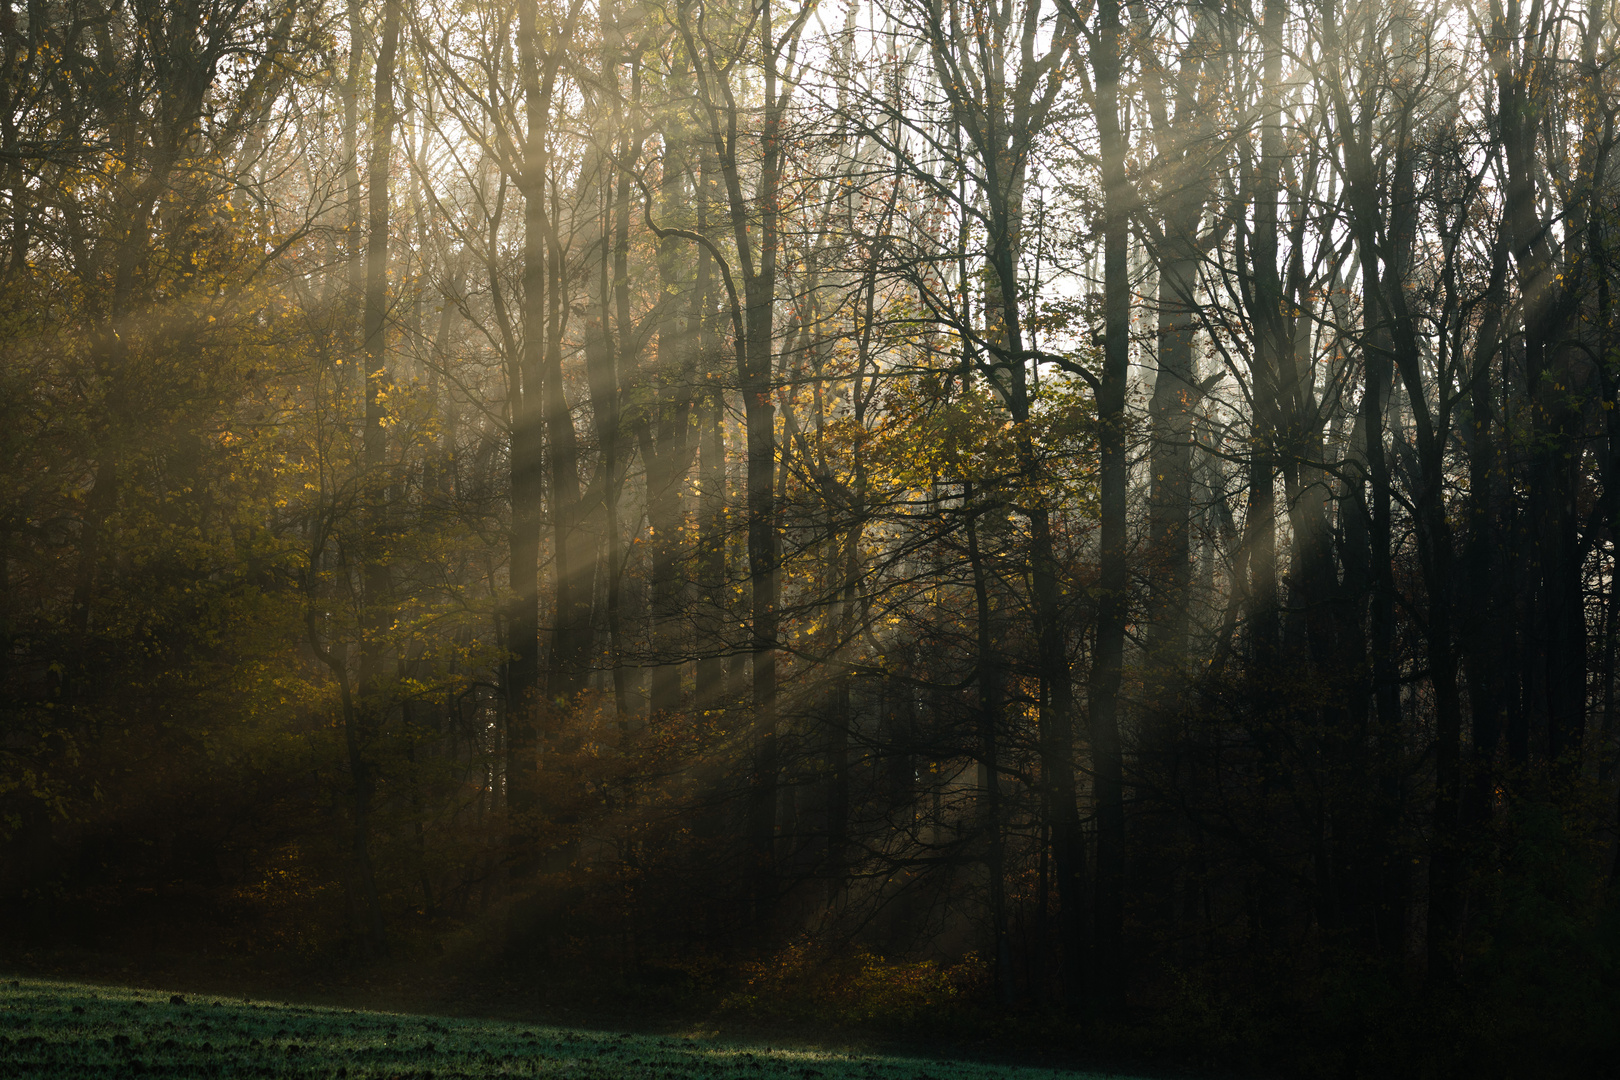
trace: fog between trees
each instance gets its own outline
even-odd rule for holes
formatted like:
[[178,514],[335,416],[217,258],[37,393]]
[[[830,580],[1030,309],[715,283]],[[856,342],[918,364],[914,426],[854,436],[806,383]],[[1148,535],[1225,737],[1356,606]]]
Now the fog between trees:
[[880,0],[872,4],[578,0],[5,0],[0,148],[1,655],[0,896],[21,941],[165,936],[182,919],[227,948],[394,959],[459,933],[539,967],[580,958],[632,978],[851,951],[959,965],[980,1007],[1157,1018],[1191,1039],[1278,1008],[1345,1048],[1427,1003],[1487,1047],[1559,1022],[1570,1062],[1584,1062],[1614,1000],[1620,493],[1620,188],[1614,4]]

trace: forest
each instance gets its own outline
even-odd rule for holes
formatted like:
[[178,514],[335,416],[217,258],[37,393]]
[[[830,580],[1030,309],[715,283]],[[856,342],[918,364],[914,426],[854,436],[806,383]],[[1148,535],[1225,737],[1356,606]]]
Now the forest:
[[1620,4],[1587,0],[0,0],[0,961],[41,949],[248,955],[335,970],[446,964],[658,1008],[716,1007],[771,1022],[981,1034],[1015,1044],[1096,1047],[1301,1076],[1567,1076],[1598,1071],[1620,1051],[1620,206]]

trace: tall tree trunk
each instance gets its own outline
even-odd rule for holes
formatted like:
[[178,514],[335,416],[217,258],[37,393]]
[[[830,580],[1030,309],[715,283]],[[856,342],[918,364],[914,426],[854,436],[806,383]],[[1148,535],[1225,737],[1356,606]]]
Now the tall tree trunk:
[[[783,150],[781,128],[793,87],[780,85],[781,50],[795,38],[805,16],[801,11],[786,37],[776,38],[771,0],[764,0],[757,20],[762,54],[764,100],[757,179],[751,199],[744,194],[745,169],[737,154],[735,105],[723,110],[714,105],[712,91],[705,87],[718,168],[725,188],[732,232],[744,284],[738,352],[738,380],[745,412],[747,544],[751,607],[752,713],[753,753],[746,825],[754,922],[762,930],[776,894],[775,847],[778,774],[776,661],[779,581],[775,483],[776,471],[775,407],[773,394],[774,314],[780,220],[779,204]],[[723,81],[732,77],[711,52],[705,60],[713,77]]]
[[1293,336],[1283,316],[1283,292],[1278,263],[1278,197],[1283,148],[1281,115],[1282,24],[1288,12],[1281,0],[1266,0],[1261,30],[1263,90],[1260,143],[1256,173],[1253,179],[1254,231],[1250,247],[1251,281],[1255,335],[1252,381],[1253,407],[1245,538],[1250,570],[1247,600],[1251,673],[1262,685],[1270,685],[1278,675],[1280,635],[1276,573],[1276,446],[1279,435],[1279,376]]
[[[1351,138],[1346,144],[1344,165],[1347,199],[1358,200],[1352,219],[1365,316],[1363,394],[1356,426],[1361,457],[1346,543],[1359,539],[1363,522],[1366,529],[1365,563],[1360,548],[1347,548],[1346,585],[1354,581],[1371,590],[1368,646],[1375,727],[1371,739],[1376,792],[1365,863],[1374,878],[1371,923],[1383,952],[1393,960],[1404,958],[1408,871],[1396,847],[1403,801],[1402,715],[1396,658],[1396,594],[1393,559],[1392,479],[1385,446],[1385,421],[1393,379],[1393,329],[1383,317],[1379,242],[1376,233],[1376,180],[1367,145]],[[1341,84],[1330,83],[1335,121],[1341,131],[1351,133],[1363,130],[1352,114],[1349,99]],[[1403,281],[1412,234],[1393,234],[1384,257],[1402,260],[1391,272]],[[1338,27],[1330,20],[1325,27],[1330,47],[1341,47]]]
[[1493,361],[1503,349],[1502,324],[1508,257],[1506,239],[1498,229],[1479,333],[1475,343],[1466,416],[1461,420],[1469,467],[1469,493],[1466,505],[1466,541],[1461,559],[1457,611],[1463,622],[1460,640],[1470,711],[1469,756],[1462,782],[1459,833],[1462,858],[1478,851],[1493,812],[1497,756],[1506,724],[1506,668],[1509,661],[1503,645],[1509,630],[1500,601],[1500,581],[1509,575],[1502,563],[1498,532],[1502,521],[1500,469],[1491,390]]
[[367,543],[363,574],[358,718],[363,730],[349,744],[355,791],[355,855],[364,887],[371,948],[379,953],[386,950],[383,921],[365,825],[374,788],[374,766],[364,758],[365,748],[385,721],[390,704],[383,680],[387,649],[385,634],[390,623],[391,573],[385,558],[390,527],[385,480],[387,451],[383,399],[389,381],[387,352],[388,268],[390,221],[390,178],[395,117],[393,90],[401,14],[397,0],[384,3],[374,82],[374,104],[368,178],[368,206],[363,333],[366,369],[363,450],[368,504],[366,510]]
[[[626,555],[621,551],[620,504],[630,450],[621,414],[620,393],[635,383],[640,351],[631,305],[629,222],[633,170],[641,158],[643,138],[639,130],[632,130],[630,114],[639,104],[640,58],[626,55],[627,40],[616,15],[605,5],[601,9],[603,46],[602,63],[613,107],[614,163],[604,162],[603,201],[602,306],[604,347],[601,366],[591,368],[591,393],[599,450],[599,485],[605,522],[603,541],[606,586],[605,613],[615,710],[621,730],[630,725],[633,670],[627,663],[628,642],[623,619],[623,569]],[[630,64],[631,98],[628,105],[622,89],[620,66]],[[606,331],[611,314],[614,333]]]
[[1114,1012],[1123,1004],[1124,983],[1125,831],[1123,757],[1119,719],[1119,701],[1128,604],[1126,396],[1129,364],[1130,290],[1127,261],[1129,236],[1130,191],[1126,175],[1127,134],[1122,128],[1119,97],[1122,37],[1119,0],[1099,0],[1099,36],[1093,61],[1104,198],[1104,360],[1097,396],[1100,453],[1099,492],[1100,531],[1096,647],[1088,690],[1088,700],[1097,822],[1095,933],[1096,967],[1090,978],[1091,998],[1103,1011]]
[[506,672],[508,803],[515,829],[512,876],[521,880],[537,868],[534,830],[539,798],[539,735],[543,706],[540,693],[539,563],[545,486],[542,393],[550,323],[548,312],[551,224],[548,218],[549,124],[556,61],[542,43],[537,0],[521,0],[518,6],[518,58],[526,121],[520,184],[524,200],[522,330],[520,350],[508,372],[511,516],[509,579],[512,598],[508,624],[508,645],[511,655]]
[[620,658],[614,653],[619,643],[617,562],[619,558],[617,528],[617,485],[619,466],[620,432],[618,402],[618,376],[611,320],[613,305],[615,178],[610,153],[602,153],[595,161],[597,173],[592,182],[594,224],[587,230],[589,278],[584,347],[588,392],[598,456],[596,474],[589,487],[576,530],[585,534],[587,517],[591,518],[589,562],[572,569],[580,580],[576,598],[586,619],[580,633],[589,639],[595,631],[589,608],[595,599],[596,582],[606,578],[605,609],[612,672],[615,686],[615,712],[622,724],[624,703],[618,694]]
[[1545,24],[1525,25],[1519,6],[1492,2],[1488,45],[1496,75],[1498,93],[1497,124],[1507,174],[1503,209],[1522,298],[1524,387],[1529,412],[1532,450],[1526,496],[1531,586],[1535,591],[1524,676],[1531,753],[1544,759],[1555,782],[1564,779],[1584,726],[1585,648],[1574,518],[1572,431],[1578,424],[1568,405],[1572,384],[1568,372],[1561,371],[1557,280],[1549,237],[1538,208],[1536,146],[1544,124],[1538,94]]
[[1013,995],[1012,964],[1007,915],[1000,751],[1005,672],[996,642],[998,629],[992,610],[987,571],[978,538],[977,516],[980,512],[972,485],[965,485],[963,503],[967,517],[966,531],[976,610],[978,707],[977,724],[980,801],[978,826],[984,836],[985,870],[988,878],[993,954],[994,986],[998,1005],[1010,1005]]
[[[720,340],[716,330],[716,290],[714,258],[706,247],[699,247],[690,316],[696,334],[697,368],[703,378],[694,395],[699,444],[698,546],[696,576],[702,596],[697,620],[699,657],[693,687],[699,708],[710,712],[720,705],[726,693],[726,618],[728,589],[726,547],[727,465],[725,430],[724,385],[720,361]],[[694,143],[696,157],[695,226],[700,236],[709,233],[708,209],[713,192],[713,157],[711,149]]]
[[[676,299],[686,282],[681,275],[679,238],[667,235],[658,242],[657,263],[663,293],[657,326],[654,417],[646,427],[650,436],[643,453],[647,474],[647,508],[651,547],[651,607],[653,651],[649,706],[651,716],[673,714],[681,705],[683,661],[691,646],[682,631],[684,610],[690,598],[682,572],[681,493],[689,465],[695,375],[703,343],[699,323],[703,315],[696,296],[690,299],[684,327]],[[672,123],[664,130],[660,193],[663,220],[679,220],[681,204],[688,193],[686,149],[683,129]]]
[[[1197,234],[1212,185],[1199,143],[1207,128],[1200,93],[1205,64],[1199,50],[1209,49],[1211,33],[1201,12],[1198,28],[1180,64],[1173,122],[1160,96],[1155,100],[1154,122],[1162,153],[1172,161],[1169,178],[1170,193],[1163,220],[1163,250],[1159,253],[1157,371],[1148,411],[1152,437],[1149,452],[1148,549],[1151,592],[1147,640],[1149,696],[1158,725],[1175,709],[1187,660],[1191,574],[1191,467],[1194,412],[1202,395],[1194,360],[1197,305],[1197,277],[1202,259]],[[1160,744],[1167,738],[1161,731],[1153,740]]]
[[565,253],[559,229],[556,180],[553,176],[551,211],[548,220],[547,269],[548,273],[547,334],[542,373],[543,414],[550,469],[550,503],[553,531],[553,624],[546,690],[551,703],[572,702],[586,687],[592,643],[591,624],[593,551],[584,527],[585,508],[580,490],[578,441],[562,371],[564,317]]

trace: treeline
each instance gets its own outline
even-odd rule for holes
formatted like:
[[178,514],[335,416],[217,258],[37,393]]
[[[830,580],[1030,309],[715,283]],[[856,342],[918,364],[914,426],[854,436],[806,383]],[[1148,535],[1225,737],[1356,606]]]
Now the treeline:
[[1303,1045],[1290,1068],[1507,1073],[1597,1066],[1616,1032],[1620,450],[1620,184],[1615,5],[1579,2],[883,0],[870,4],[587,0],[3,0],[0,130],[0,635],[0,899],[14,942],[79,940],[400,958],[448,940],[545,965],[590,963],[648,985],[762,972],[860,948],[984,973],[940,995],[1001,1016],[1046,1010],[1218,1055]]

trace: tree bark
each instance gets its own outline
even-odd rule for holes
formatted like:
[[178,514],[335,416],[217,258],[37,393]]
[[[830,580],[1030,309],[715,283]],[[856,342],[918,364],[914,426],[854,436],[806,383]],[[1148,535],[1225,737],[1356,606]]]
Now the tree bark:
[[1099,1009],[1111,1013],[1122,1007],[1124,987],[1125,826],[1123,759],[1119,720],[1119,699],[1128,608],[1126,406],[1130,340],[1130,289],[1127,260],[1130,194],[1125,168],[1127,137],[1120,119],[1121,26],[1119,0],[1100,0],[1098,9],[1100,35],[1093,63],[1104,197],[1104,359],[1097,395],[1100,459],[1099,484],[1100,522],[1096,647],[1088,690],[1088,699],[1097,821],[1097,854],[1094,944],[1097,958],[1089,982],[1091,999]]

